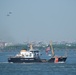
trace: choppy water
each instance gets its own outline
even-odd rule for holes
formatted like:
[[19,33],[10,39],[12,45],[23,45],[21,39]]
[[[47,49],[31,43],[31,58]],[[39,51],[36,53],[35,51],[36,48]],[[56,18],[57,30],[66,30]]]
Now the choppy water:
[[[18,53],[19,52],[0,52],[0,75],[76,75],[76,50],[71,50],[69,51],[68,52],[68,57],[66,63],[56,63],[58,64],[52,63],[21,63],[23,64],[17,63],[9,63],[8,64],[7,59],[10,55],[14,55]],[[48,56],[45,55],[43,51],[42,53],[44,54],[40,57],[43,58],[47,58],[48,60]],[[55,53],[62,55],[64,52],[65,51],[58,51]]]
[[23,64],[14,64],[4,63],[0,63],[0,74],[3,75],[76,75],[76,64],[57,64],[43,63],[33,63],[27,64],[29,63]]

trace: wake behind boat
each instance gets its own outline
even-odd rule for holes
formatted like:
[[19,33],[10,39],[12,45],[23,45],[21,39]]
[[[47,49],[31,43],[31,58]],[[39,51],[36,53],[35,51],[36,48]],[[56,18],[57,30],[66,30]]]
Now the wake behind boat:
[[11,57],[8,58],[8,62],[19,63],[25,63],[38,62],[42,62],[40,58],[40,54],[38,50],[33,50],[32,45],[31,43],[30,48],[30,50],[26,51],[28,50],[21,50],[20,53],[15,56]]

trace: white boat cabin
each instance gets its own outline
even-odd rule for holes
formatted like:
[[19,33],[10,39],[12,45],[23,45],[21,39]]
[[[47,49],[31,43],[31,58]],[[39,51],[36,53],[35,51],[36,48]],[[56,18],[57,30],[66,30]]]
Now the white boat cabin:
[[21,50],[19,54],[16,55],[16,57],[20,57],[27,58],[39,58],[39,54],[40,56],[39,51],[31,50],[32,51]]

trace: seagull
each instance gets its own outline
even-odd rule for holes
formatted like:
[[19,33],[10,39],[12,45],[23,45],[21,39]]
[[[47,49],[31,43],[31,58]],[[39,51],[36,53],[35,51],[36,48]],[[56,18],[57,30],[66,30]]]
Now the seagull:
[[9,16],[13,13],[11,12],[10,12],[6,15]]

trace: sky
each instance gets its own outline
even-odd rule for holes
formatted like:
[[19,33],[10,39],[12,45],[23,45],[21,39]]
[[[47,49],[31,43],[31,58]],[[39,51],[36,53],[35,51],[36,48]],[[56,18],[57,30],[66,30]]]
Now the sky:
[[0,40],[3,41],[10,42],[21,43],[27,41],[51,41],[49,40],[56,41],[76,41],[76,0],[0,0]]

